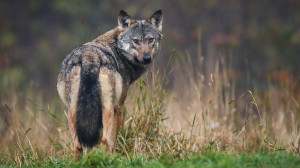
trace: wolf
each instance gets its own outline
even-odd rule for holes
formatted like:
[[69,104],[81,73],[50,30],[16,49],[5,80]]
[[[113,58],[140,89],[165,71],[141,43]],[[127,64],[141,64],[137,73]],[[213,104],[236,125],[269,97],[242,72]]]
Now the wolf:
[[[114,151],[118,133],[121,127],[123,107],[130,85],[142,75],[148,68],[160,46],[160,43],[163,37],[162,30],[162,24],[163,18],[161,10],[158,10],[147,19],[143,20],[135,20],[126,12],[121,10],[118,17],[118,26],[93,40],[82,45],[74,49],[62,62],[57,81],[57,89],[60,97],[68,109],[68,121],[69,127],[73,141],[73,148],[75,159],[81,156],[83,149],[88,150],[100,142],[100,147],[110,152]],[[102,133],[101,141],[99,142],[100,138],[100,129]]]

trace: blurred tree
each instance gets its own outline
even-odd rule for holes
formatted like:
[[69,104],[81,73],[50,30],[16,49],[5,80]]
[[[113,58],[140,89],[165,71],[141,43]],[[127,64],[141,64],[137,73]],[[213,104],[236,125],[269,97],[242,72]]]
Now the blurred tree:
[[[10,70],[14,73],[21,70],[23,77],[14,82],[33,82],[42,87],[54,87],[61,60],[75,47],[94,38],[117,25],[117,16],[120,9],[127,10],[133,17],[138,19],[148,17],[155,9],[162,9],[164,14],[164,38],[162,51],[158,59],[161,65],[165,64],[172,49],[175,48],[177,52],[176,57],[180,60],[185,60],[186,52],[190,53],[194,59],[198,59],[199,55],[203,55],[208,68],[214,61],[213,57],[221,53],[227,57],[231,57],[234,69],[242,74],[248,73],[248,77],[255,83],[261,83],[262,79],[267,79],[267,75],[282,70],[299,80],[300,68],[300,45],[300,2],[296,0],[269,0],[263,1],[255,0],[249,1],[227,0],[204,0],[200,1],[192,0],[184,1],[176,0],[156,1],[122,0],[90,1],[76,0],[72,1],[62,0],[55,0],[51,1],[37,0],[22,1],[12,0],[8,1],[0,1],[0,72],[1,78],[9,74]],[[199,51],[199,41],[203,45]]]

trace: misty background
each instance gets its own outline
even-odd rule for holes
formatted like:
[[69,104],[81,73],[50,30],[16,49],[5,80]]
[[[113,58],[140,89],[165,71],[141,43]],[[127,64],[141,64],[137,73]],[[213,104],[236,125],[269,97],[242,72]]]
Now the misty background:
[[[292,86],[294,91],[299,93],[300,55],[300,0],[268,0],[264,1],[256,0],[247,1],[229,0],[190,0],[184,1],[178,0],[154,1],[126,0],[94,1],[73,0],[75,1],[59,0],[46,1],[42,0],[32,0],[24,1],[10,0],[0,0],[0,84],[0,103],[10,94],[9,88],[22,91],[29,87],[46,90],[44,94],[56,96],[56,80],[60,65],[66,55],[76,47],[95,38],[116,26],[118,14],[121,9],[125,10],[135,19],[144,19],[150,17],[152,13],[159,9],[163,10],[163,32],[164,36],[161,47],[156,59],[156,66],[164,68],[171,54],[179,65],[185,66],[187,55],[191,57],[195,68],[200,60],[206,67],[199,67],[200,71],[214,72],[210,67],[214,62],[216,57],[222,57],[232,69],[230,78],[237,81],[236,90],[242,90],[255,88],[262,89],[270,83],[281,86]],[[175,70],[170,77],[177,75]],[[173,85],[171,80],[169,88]]]

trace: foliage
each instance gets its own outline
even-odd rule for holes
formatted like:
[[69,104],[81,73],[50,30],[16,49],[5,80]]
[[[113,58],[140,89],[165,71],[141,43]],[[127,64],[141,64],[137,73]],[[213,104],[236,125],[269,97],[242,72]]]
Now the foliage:
[[[177,59],[185,61],[185,56],[187,51],[192,55],[192,59],[196,60],[203,56],[208,67],[214,61],[211,57],[221,52],[228,58],[232,60],[233,69],[236,73],[235,78],[242,81],[242,85],[237,88],[242,90],[249,89],[249,86],[262,87],[267,83],[266,78],[274,80],[271,76],[278,71],[285,71],[290,76],[297,78],[300,70],[298,65],[299,59],[299,53],[300,33],[298,27],[300,14],[299,10],[300,2],[292,0],[290,1],[272,0],[260,1],[256,0],[247,2],[234,0],[226,1],[215,0],[193,1],[182,1],[178,0],[170,2],[166,1],[147,1],[141,2],[137,0],[125,1],[121,0],[103,1],[90,1],[76,0],[71,3],[65,0],[44,1],[40,0],[30,0],[29,2],[21,1],[1,1],[0,6],[2,16],[0,20],[0,70],[15,68],[22,69],[28,84],[32,79],[35,84],[43,88],[52,89],[56,78],[60,63],[67,54],[75,47],[93,39],[116,26],[118,13],[122,9],[126,10],[135,18],[147,18],[156,9],[161,8],[164,13],[164,35],[162,55],[168,55],[174,47],[178,52]],[[169,60],[163,56],[158,58],[161,68]],[[199,54],[198,47],[201,43],[202,47]],[[204,68],[204,72],[210,68]],[[251,78],[246,80],[242,77]]]

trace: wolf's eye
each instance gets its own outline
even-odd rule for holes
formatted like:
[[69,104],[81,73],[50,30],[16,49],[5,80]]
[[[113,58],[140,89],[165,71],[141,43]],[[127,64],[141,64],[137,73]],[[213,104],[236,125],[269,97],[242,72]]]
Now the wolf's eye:
[[133,42],[136,44],[140,43],[139,42],[139,40],[137,39],[133,39]]
[[148,40],[151,44],[154,40],[154,38],[149,38]]

